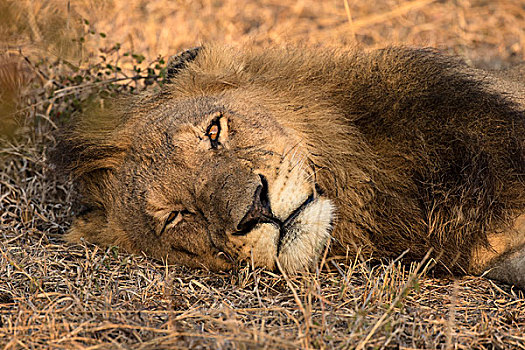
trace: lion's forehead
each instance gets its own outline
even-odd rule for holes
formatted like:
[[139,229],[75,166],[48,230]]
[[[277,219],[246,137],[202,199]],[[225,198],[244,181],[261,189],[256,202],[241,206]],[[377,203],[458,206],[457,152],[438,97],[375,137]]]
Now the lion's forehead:
[[188,124],[197,125],[203,121],[207,115],[217,112],[225,112],[227,109],[218,98],[209,96],[202,96],[200,97],[189,98],[183,99],[167,98],[160,103],[153,100],[150,104],[141,105],[137,112],[142,114],[145,121],[144,125],[145,129],[150,129],[153,127],[168,124],[172,126],[177,125]]

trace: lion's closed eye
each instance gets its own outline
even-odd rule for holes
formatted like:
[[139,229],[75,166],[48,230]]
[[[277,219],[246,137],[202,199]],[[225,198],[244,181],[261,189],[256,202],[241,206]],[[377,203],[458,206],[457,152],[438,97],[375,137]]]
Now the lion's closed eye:
[[179,211],[173,211],[169,212],[169,213],[165,219],[164,223],[160,232],[159,231],[159,236],[163,234],[168,227],[174,227],[184,219],[184,215],[185,216],[192,214],[187,210],[181,210]]

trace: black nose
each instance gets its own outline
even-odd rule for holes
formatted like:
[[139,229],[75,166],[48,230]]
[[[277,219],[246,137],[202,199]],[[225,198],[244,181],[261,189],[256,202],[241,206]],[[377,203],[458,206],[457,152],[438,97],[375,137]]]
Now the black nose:
[[279,220],[273,216],[270,205],[268,194],[268,184],[266,179],[263,175],[259,175],[261,180],[261,185],[258,186],[255,191],[252,205],[248,210],[237,226],[237,230],[236,235],[241,235],[246,234],[252,230],[257,224],[265,222],[268,223],[274,223],[279,224]]

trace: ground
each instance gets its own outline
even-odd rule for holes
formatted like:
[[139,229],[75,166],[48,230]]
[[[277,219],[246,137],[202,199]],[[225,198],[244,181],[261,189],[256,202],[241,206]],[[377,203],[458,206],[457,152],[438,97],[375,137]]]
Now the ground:
[[457,348],[506,349],[525,348],[525,298],[522,291],[478,277],[434,277],[431,261],[424,260],[409,266],[390,261],[372,264],[363,256],[321,261],[318,272],[292,277],[244,266],[230,273],[215,273],[172,266],[141,256],[128,255],[117,248],[103,249],[92,245],[70,246],[61,240],[75,209],[70,206],[73,194],[70,183],[55,175],[45,161],[46,149],[53,145],[56,125],[64,125],[90,99],[102,104],[106,96],[134,89],[155,88],[162,79],[163,57],[202,43],[216,41],[240,45],[244,43],[337,46],[358,44],[366,49],[393,44],[433,46],[464,57],[471,64],[497,69],[525,59],[525,4],[519,0],[467,0],[447,1],[419,0],[338,0],[324,1],[248,0],[110,1],[82,0],[73,2],[36,0],[27,2],[0,0],[0,163],[0,347],[7,349],[39,348],[78,349],[271,348],[395,348],[412,349]]

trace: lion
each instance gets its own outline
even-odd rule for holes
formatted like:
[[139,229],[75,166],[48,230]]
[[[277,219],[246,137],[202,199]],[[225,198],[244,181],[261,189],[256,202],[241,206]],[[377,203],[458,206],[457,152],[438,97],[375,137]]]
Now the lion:
[[113,107],[85,113],[59,137],[53,162],[74,179],[84,211],[79,212],[65,238],[72,243],[84,240],[103,246],[119,246],[125,250],[193,268],[228,271],[244,260],[269,269],[278,269],[293,274],[313,268],[325,251],[334,256],[360,252],[381,259],[402,256],[406,260],[420,260],[430,251],[438,266],[452,273],[482,275],[525,289],[525,92],[521,70],[492,73],[470,67],[461,60],[428,48],[390,47],[378,50],[302,48],[237,48],[209,45],[182,52],[169,60],[165,85],[158,91],[142,93],[114,103]]

